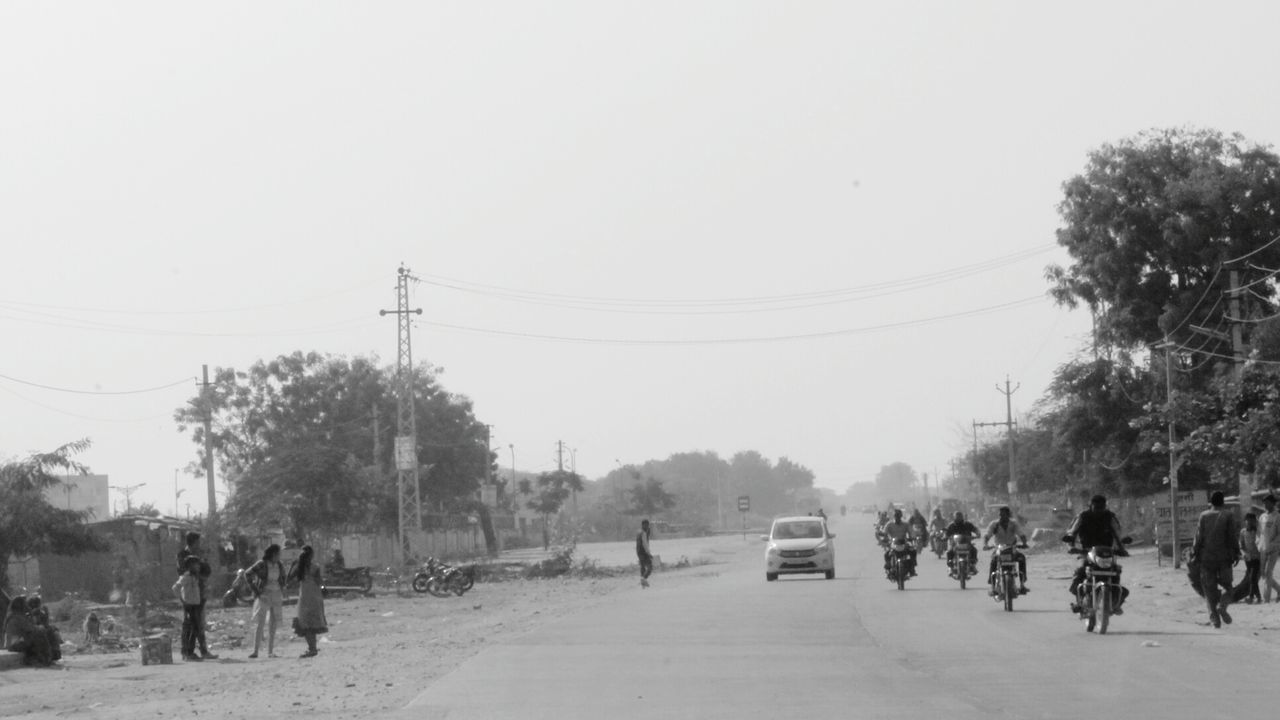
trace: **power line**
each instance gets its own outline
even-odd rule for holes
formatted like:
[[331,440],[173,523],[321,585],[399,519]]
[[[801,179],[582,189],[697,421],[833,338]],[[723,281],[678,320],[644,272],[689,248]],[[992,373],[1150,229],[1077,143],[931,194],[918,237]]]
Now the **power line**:
[[654,340],[560,336],[521,332],[496,330],[423,320],[421,324],[443,329],[536,340],[593,344],[636,345],[707,345],[797,341],[859,334],[915,326],[928,323],[979,315],[1026,306],[1044,299],[1043,294],[977,309],[943,315],[878,325],[811,333],[776,336],[684,340],[662,339]]
[[[735,312],[757,312],[796,309],[863,299],[928,287],[959,278],[991,270],[1032,257],[1052,249],[1055,245],[1046,245],[990,260],[919,276],[867,285],[782,295],[734,297],[713,299],[646,299],[571,295],[514,289],[438,276],[423,276],[422,283],[454,290],[520,302],[568,307],[585,310],[624,312],[648,312],[654,314],[713,314]],[[749,307],[769,304],[776,307]]]
[[41,384],[6,375],[0,373],[0,378],[25,385],[53,391],[87,395],[127,395],[147,393],[166,389],[190,382],[196,378],[192,376],[183,378],[179,380],[165,385],[142,389],[122,391],[94,391],[66,388]]

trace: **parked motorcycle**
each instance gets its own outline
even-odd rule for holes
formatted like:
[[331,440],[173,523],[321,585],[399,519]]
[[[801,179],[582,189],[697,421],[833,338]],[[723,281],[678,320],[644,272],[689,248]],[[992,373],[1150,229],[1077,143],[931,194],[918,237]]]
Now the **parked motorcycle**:
[[324,568],[322,575],[322,591],[326,593],[357,592],[367,595],[373,588],[373,579],[370,567],[342,567],[330,565]]
[[420,593],[428,593],[437,597],[446,597],[452,594],[460,596],[473,587],[475,581],[476,567],[473,563],[461,567],[449,565],[430,556],[415,575],[412,584],[413,589]]
[[[1086,632],[1092,632],[1096,629],[1099,634],[1105,634],[1123,592],[1120,582],[1121,567],[1115,558],[1128,555],[1122,548],[1118,551],[1106,546],[1097,546],[1085,549],[1070,547],[1069,553],[1084,556],[1085,579],[1077,588],[1076,608],[1078,615],[1085,625]],[[1131,538],[1126,537],[1121,540],[1122,546],[1132,542]]]
[[961,589],[965,589],[969,578],[977,574],[977,569],[974,565],[974,555],[972,539],[968,534],[957,534],[951,537],[950,545],[953,561],[953,566],[950,575],[959,581]]
[[910,544],[902,539],[892,539],[889,546],[889,568],[887,574],[889,581],[895,581],[899,590],[905,590],[905,582],[909,575],[910,567]]
[[[1018,560],[1016,549],[1026,549],[1026,545],[1012,545],[998,544],[995,548],[995,569],[991,573],[989,580],[993,598],[998,602],[1002,602],[1005,610],[1011,612],[1013,608],[1013,598],[1019,595],[1021,586]],[[991,549],[989,545],[983,549]]]

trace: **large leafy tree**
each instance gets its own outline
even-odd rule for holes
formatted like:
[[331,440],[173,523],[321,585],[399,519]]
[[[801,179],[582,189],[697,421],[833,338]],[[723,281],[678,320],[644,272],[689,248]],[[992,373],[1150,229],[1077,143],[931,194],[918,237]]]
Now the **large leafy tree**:
[[673,495],[664,490],[662,481],[650,476],[633,486],[630,491],[631,505],[630,513],[645,516],[652,516],[665,511],[675,506],[677,501]]
[[[73,555],[109,549],[105,540],[91,532],[84,522],[90,513],[57,508],[46,500],[45,491],[62,483],[57,474],[88,474],[88,469],[73,457],[89,447],[89,440],[80,440],[62,446],[50,452],[33,454],[22,459],[0,464],[0,559],[42,553]],[[0,590],[8,587],[7,562],[0,562]]]
[[[244,371],[218,368],[213,388],[197,395],[175,413],[181,432],[189,430],[203,457],[205,414],[213,413],[212,451],[234,490],[229,506],[235,523],[265,528],[290,522],[294,531],[372,529],[396,524],[396,485],[393,456],[397,414],[394,370],[377,367],[376,360],[297,352],[268,361],[258,361]],[[429,367],[423,365],[414,375],[414,392],[421,496],[429,509],[452,510],[468,504],[493,457],[484,446],[484,427],[474,419],[469,400],[444,391]]]
[[[1064,198],[1059,208],[1064,224],[1058,232],[1058,242],[1069,251],[1073,261],[1068,267],[1052,266],[1046,270],[1054,299],[1073,308],[1083,302],[1097,318],[1097,340],[1106,345],[1128,348],[1156,341],[1171,332],[1179,342],[1190,334],[1190,324],[1202,324],[1222,312],[1215,302],[1228,283],[1222,262],[1247,256],[1252,264],[1268,268],[1280,267],[1280,243],[1271,242],[1280,234],[1280,158],[1268,148],[1250,142],[1238,134],[1228,135],[1212,130],[1173,129],[1152,131],[1099,148],[1090,155],[1085,172],[1064,183]],[[1274,285],[1265,283],[1253,288],[1263,300],[1274,296]]]
[[919,477],[909,464],[902,462],[895,462],[881,467],[875,478],[875,483],[878,496],[883,500],[901,503],[913,497],[920,489]]

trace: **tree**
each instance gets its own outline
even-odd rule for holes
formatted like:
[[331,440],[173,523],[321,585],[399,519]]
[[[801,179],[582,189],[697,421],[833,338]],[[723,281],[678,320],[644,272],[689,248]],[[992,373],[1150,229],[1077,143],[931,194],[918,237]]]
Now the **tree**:
[[631,503],[631,514],[647,516],[652,516],[676,506],[676,498],[663,489],[663,482],[649,475],[644,481],[633,486],[630,491]]
[[904,502],[917,491],[918,481],[917,475],[910,465],[902,462],[895,462],[880,469],[875,478],[875,484],[879,497],[887,501]]
[[87,438],[61,446],[50,452],[33,454],[23,459],[0,465],[0,557],[7,562],[0,562],[0,589],[8,588],[7,559],[12,555],[21,556],[43,553],[71,556],[109,549],[106,541],[93,533],[84,523],[90,513],[56,508],[45,499],[45,490],[63,482],[54,474],[88,474],[88,468],[74,460],[73,456],[87,449],[90,444]]
[[[232,522],[263,527],[278,525],[285,518],[311,529],[372,530],[397,524],[397,483],[393,453],[397,414],[395,373],[366,358],[345,359],[316,353],[297,352],[268,361],[257,361],[244,372],[219,367],[212,389],[199,393],[174,414],[181,431],[190,431],[203,463],[204,419],[213,414],[212,449],[233,490],[229,508]],[[469,503],[494,456],[484,446],[484,427],[473,417],[470,401],[442,390],[430,366],[422,365],[413,377],[421,497],[426,505],[454,511]]]
[[[1085,172],[1067,181],[1059,211],[1065,223],[1056,236],[1074,259],[1069,267],[1050,266],[1045,272],[1056,302],[1073,307],[1083,302],[1097,317],[1097,341],[1125,349],[1158,341],[1166,334],[1180,333],[1179,341],[1190,335],[1190,324],[1203,324],[1217,309],[1207,298],[1218,296],[1228,285],[1222,262],[1248,254],[1251,263],[1270,268],[1280,267],[1280,243],[1272,242],[1280,233],[1280,158],[1266,147],[1253,144],[1237,134],[1227,136],[1215,130],[1153,130],[1091,152]],[[1264,300],[1274,297],[1274,284],[1266,283],[1253,287]]]

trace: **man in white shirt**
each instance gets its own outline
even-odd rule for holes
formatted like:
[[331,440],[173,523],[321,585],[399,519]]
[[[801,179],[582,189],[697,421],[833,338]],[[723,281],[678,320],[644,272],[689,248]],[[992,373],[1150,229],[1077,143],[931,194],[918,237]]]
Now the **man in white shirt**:
[[1280,585],[1273,576],[1277,562],[1280,558],[1280,514],[1276,511],[1277,499],[1269,494],[1263,500],[1265,511],[1259,518],[1258,546],[1262,559],[1263,598],[1265,603],[1272,602],[1272,589],[1277,590],[1277,600],[1280,601]]

